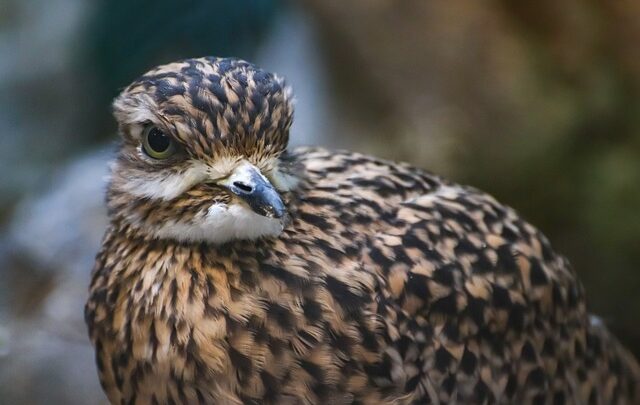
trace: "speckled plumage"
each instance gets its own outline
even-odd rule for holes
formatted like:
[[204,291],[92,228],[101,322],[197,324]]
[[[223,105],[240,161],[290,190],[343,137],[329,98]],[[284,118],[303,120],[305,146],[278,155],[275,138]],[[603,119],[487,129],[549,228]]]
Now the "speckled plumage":
[[[447,403],[632,404],[640,401],[640,372],[634,359],[586,309],[584,293],[567,260],[553,251],[546,238],[509,208],[476,189],[458,185],[405,164],[390,162],[355,153],[303,148],[285,151],[292,114],[289,94],[282,80],[240,60],[207,58],[186,61],[154,69],[126,89],[114,104],[124,143],[115,164],[107,197],[111,221],[96,261],[86,315],[101,381],[111,403],[252,403],[279,404],[330,403]],[[228,175],[238,161],[250,161],[276,186],[289,212],[277,234],[243,238],[242,228],[234,231],[239,237],[220,244],[191,237],[159,237],[157,230],[164,226],[193,226],[207,217],[211,204],[241,207],[242,202],[208,179]],[[150,121],[160,126],[181,144],[182,154],[165,162],[152,162],[140,155],[139,128]],[[150,183],[166,190],[144,188]]]

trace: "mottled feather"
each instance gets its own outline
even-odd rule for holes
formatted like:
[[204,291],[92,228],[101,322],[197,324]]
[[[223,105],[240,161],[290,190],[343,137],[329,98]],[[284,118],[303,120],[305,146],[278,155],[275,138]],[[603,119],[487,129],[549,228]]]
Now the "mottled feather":
[[[101,382],[111,403],[333,404],[430,403],[634,404],[640,401],[640,371],[635,360],[587,310],[584,292],[568,261],[554,251],[545,237],[515,212],[479,190],[455,184],[406,164],[390,162],[357,153],[305,148],[285,150],[293,111],[285,82],[245,62],[232,59],[205,58],[180,62],[153,69],[123,92],[114,105],[124,143],[114,168],[107,198],[111,219],[94,269],[86,315]],[[240,200],[204,179],[231,169],[235,160],[251,161],[278,188],[288,211],[280,234],[236,239],[221,244],[159,237],[156,231],[164,224],[193,224],[203,220],[210,205],[241,206]],[[150,122],[161,126],[181,144],[183,155],[167,162],[150,162],[139,153],[141,127]],[[141,184],[152,184],[159,189],[146,190]],[[195,176],[198,163],[207,169]]]

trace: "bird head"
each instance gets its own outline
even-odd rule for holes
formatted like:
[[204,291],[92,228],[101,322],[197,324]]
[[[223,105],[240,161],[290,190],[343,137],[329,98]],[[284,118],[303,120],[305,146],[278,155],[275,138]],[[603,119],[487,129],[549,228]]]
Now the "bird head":
[[157,67],[143,75],[123,90],[112,104],[122,140],[118,156],[112,167],[107,199],[110,215],[124,221],[146,236],[189,242],[223,243],[232,240],[253,239],[278,235],[282,231],[288,211],[281,195],[295,186],[295,180],[284,161],[293,112],[291,93],[281,78],[242,60],[209,57],[182,61]]

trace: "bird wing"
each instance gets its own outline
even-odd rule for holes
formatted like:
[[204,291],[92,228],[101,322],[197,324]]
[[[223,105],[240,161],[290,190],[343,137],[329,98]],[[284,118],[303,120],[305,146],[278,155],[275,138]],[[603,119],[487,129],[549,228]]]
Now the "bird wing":
[[587,313],[583,290],[566,259],[554,253],[546,237],[511,209],[479,190],[442,181],[430,191],[401,202],[392,215],[385,215],[383,229],[373,234],[365,250],[363,261],[380,279],[377,312],[383,320],[387,343],[385,366],[379,369],[380,378],[386,377],[401,385],[419,401],[429,400],[434,403],[454,401],[528,403],[588,402],[595,399],[599,403],[633,402],[634,384],[639,381],[635,362],[602,326],[594,328]]

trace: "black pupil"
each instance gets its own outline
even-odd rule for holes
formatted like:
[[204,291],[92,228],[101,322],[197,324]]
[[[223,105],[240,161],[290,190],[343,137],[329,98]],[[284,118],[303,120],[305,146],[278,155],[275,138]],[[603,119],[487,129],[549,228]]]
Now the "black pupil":
[[148,144],[153,151],[158,152],[165,152],[170,146],[170,139],[160,130],[156,128],[152,128],[149,132],[147,138]]

